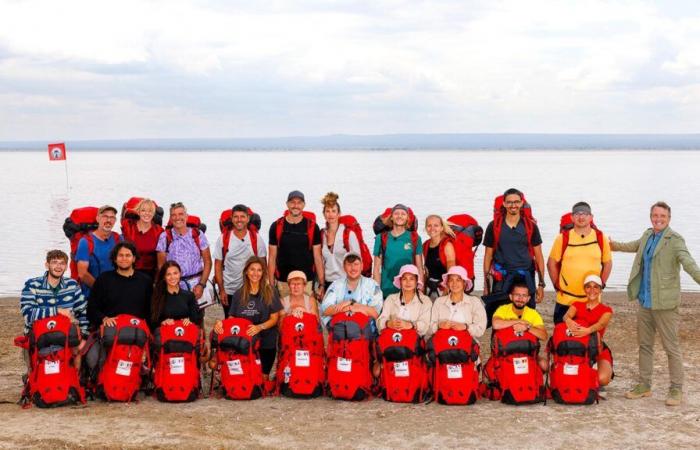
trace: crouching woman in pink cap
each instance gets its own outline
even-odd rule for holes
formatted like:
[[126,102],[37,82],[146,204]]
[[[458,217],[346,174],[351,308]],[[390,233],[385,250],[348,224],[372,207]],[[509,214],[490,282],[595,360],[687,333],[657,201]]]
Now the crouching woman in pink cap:
[[401,291],[390,295],[384,300],[382,311],[377,320],[377,325],[380,332],[387,328],[395,330],[416,329],[418,335],[422,337],[429,333],[432,303],[430,298],[420,292],[423,286],[420,281],[418,268],[412,264],[408,264],[401,267],[399,274],[394,278],[393,283]]
[[466,270],[460,266],[452,266],[442,277],[443,283],[449,293],[436,299],[432,307],[431,318],[430,334],[434,333],[439,329],[466,330],[475,338],[481,337],[486,330],[487,320],[486,313],[482,302],[478,297],[467,295],[465,291],[470,291],[473,285],[472,280],[468,278]]

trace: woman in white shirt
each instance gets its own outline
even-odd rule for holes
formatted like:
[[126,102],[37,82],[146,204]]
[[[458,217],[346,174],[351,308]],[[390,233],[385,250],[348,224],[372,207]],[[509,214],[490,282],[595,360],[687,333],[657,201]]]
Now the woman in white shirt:
[[347,249],[344,240],[345,226],[340,223],[341,213],[341,209],[338,201],[338,194],[330,192],[325,195],[321,201],[323,205],[323,214],[326,221],[326,226],[321,230],[322,238],[322,252],[325,274],[325,287],[327,290],[331,283],[339,279],[345,275],[343,264],[345,254],[353,252],[360,254],[360,246],[357,237],[354,232],[349,232],[347,238]]
[[487,323],[486,314],[482,301],[477,297],[464,293],[472,288],[472,281],[468,278],[466,270],[460,266],[452,266],[442,278],[449,292],[445,295],[436,299],[432,307],[430,333],[434,333],[439,329],[466,330],[475,338],[479,338],[485,332]]
[[399,274],[394,279],[394,285],[402,291],[389,295],[384,301],[381,314],[376,322],[380,332],[387,328],[398,330],[414,328],[421,337],[429,333],[432,303],[430,299],[419,291],[422,287],[418,274],[418,269],[415,265],[409,264],[401,267]]

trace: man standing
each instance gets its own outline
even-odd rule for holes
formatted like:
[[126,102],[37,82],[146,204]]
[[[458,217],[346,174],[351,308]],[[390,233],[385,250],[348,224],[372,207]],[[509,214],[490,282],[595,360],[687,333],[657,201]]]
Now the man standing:
[[187,224],[187,210],[182,202],[172,203],[170,210],[170,220],[172,224],[172,230],[166,230],[159,236],[158,243],[156,247],[158,264],[158,270],[167,261],[175,261],[180,265],[182,272],[181,288],[192,291],[196,299],[201,302],[212,267],[211,255],[206,235],[197,228],[190,228]]
[[419,269],[419,284],[423,285],[423,277],[424,271],[421,238],[415,231],[408,231],[409,208],[402,204],[397,204],[392,209],[389,221],[384,223],[391,229],[376,235],[373,253],[374,257],[373,278],[381,287],[384,298],[399,291],[393,282],[395,276],[399,274],[401,267],[408,264],[413,264]]
[[[539,229],[534,219],[526,213],[524,194],[513,187],[503,193],[503,204],[494,212],[494,220],[489,223],[484,234],[484,243],[485,249],[483,270],[485,279],[483,297],[489,323],[494,312],[499,306],[509,304],[508,292],[513,284],[518,281],[524,281],[529,290],[529,307],[533,308],[543,300],[545,283],[544,274],[544,261],[541,247],[542,241]],[[535,272],[537,272],[539,282],[535,286]]]
[[324,294],[325,276],[321,251],[321,236],[319,227],[313,219],[304,215],[305,198],[302,192],[296,190],[288,193],[287,204],[288,212],[282,217],[272,223],[269,232],[268,271],[271,284],[276,285],[281,299],[290,293],[286,280],[289,273],[295,270],[304,272],[308,281],[305,290],[306,295],[312,295],[314,277],[317,281],[318,285],[317,299],[322,299]]
[[101,273],[113,270],[113,266],[110,257],[111,252],[114,247],[120,240],[119,235],[112,230],[116,222],[117,209],[108,205],[104,205],[98,209],[96,220],[98,224],[98,228],[80,240],[76,251],[76,257],[78,274],[82,287],[84,296],[88,297],[95,280]]
[[652,228],[645,230],[640,239],[630,242],[611,242],[612,251],[636,252],[630,275],[627,289],[629,300],[637,300],[639,304],[637,316],[637,332],[639,347],[639,382],[632,390],[626,393],[626,398],[631,399],[646,397],[651,395],[655,335],[658,330],[669,361],[670,387],[666,401],[667,406],[676,406],[681,404],[684,373],[678,331],[680,319],[679,309],[680,299],[680,267],[690,275],[696,283],[700,283],[700,269],[688,251],[683,237],[668,226],[671,218],[671,207],[664,202],[658,202],[651,206],[650,216]]
[[30,331],[34,321],[60,314],[69,318],[79,326],[83,336],[87,336],[88,329],[87,308],[87,302],[78,283],[70,278],[63,277],[68,265],[68,255],[60,250],[52,250],[47,253],[45,266],[47,270],[43,276],[32,278],[26,281],[20,300],[20,310],[24,318],[24,333],[26,334]]
[[256,230],[248,228],[250,218],[248,209],[245,205],[237,204],[232,209],[231,219],[233,228],[230,232],[230,236],[227,248],[224,248],[224,236],[219,236],[214,249],[214,260],[215,280],[218,286],[225,315],[226,317],[233,294],[243,285],[243,269],[247,260],[252,256],[266,257],[267,251],[265,243],[260,235]]
[[547,265],[550,278],[557,292],[557,298],[554,310],[553,319],[555,324],[560,323],[571,305],[576,302],[586,302],[587,298],[582,281],[590,274],[599,275],[604,284],[612,271],[612,261],[609,240],[603,233],[593,227],[593,216],[590,205],[585,202],[577,202],[572,208],[571,212],[573,228],[563,231],[556,237],[548,259]]

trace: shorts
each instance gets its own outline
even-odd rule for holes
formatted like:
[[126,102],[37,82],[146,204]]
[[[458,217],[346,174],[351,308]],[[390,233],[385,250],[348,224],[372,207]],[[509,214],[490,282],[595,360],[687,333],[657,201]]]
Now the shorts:
[[612,353],[610,349],[604,341],[602,344],[602,348],[601,352],[598,356],[598,361],[603,360],[608,361],[612,368],[613,364],[613,358]]

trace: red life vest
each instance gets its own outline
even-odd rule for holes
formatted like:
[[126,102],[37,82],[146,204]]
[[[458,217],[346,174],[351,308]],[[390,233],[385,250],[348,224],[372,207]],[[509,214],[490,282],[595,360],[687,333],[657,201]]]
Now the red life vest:
[[[524,225],[529,253],[537,270],[534,249],[532,242],[532,236],[537,222],[533,215],[531,206],[526,200],[524,194],[522,196],[522,206],[520,212],[520,219]],[[496,252],[500,239],[501,229],[507,213],[504,204],[504,195],[499,195],[494,199],[493,234],[493,251]],[[500,277],[497,272],[494,276],[498,280]]]
[[384,399],[388,401],[405,403],[410,402],[417,403],[423,400],[428,391],[428,374],[424,359],[425,349],[423,340],[414,329],[396,330],[386,328],[380,333],[377,343],[377,358],[382,364],[380,384]]
[[[231,209],[226,209],[220,214],[219,225],[222,236],[222,267],[224,266],[227,253],[228,253],[231,236],[233,234],[232,211]],[[255,256],[258,256],[257,234],[260,228],[261,223],[259,215],[248,208],[249,222],[247,228],[252,251]]]
[[[338,220],[340,225],[344,225],[344,229],[342,237],[343,242],[343,246],[346,252],[350,252],[350,232],[354,233],[358,242],[360,249],[360,254],[363,264],[362,275],[366,277],[372,277],[372,255],[364,239],[362,229],[359,223],[354,216],[348,215],[342,215]],[[326,233],[326,228],[321,230],[322,235]]]
[[201,390],[200,373],[198,358],[200,351],[200,334],[199,327],[191,323],[185,326],[181,320],[176,320],[172,325],[161,325],[154,333],[154,345],[157,356],[154,375],[155,394],[158,400],[165,402],[190,402],[196,400]]
[[73,364],[73,355],[71,349],[80,345],[81,337],[78,329],[67,316],[58,315],[34,321],[30,333],[26,336],[20,336],[15,339],[14,344],[29,351],[30,367],[20,402],[25,407],[32,403],[37,406],[43,408],[81,403],[85,403],[85,393],[79,382],[78,370]]
[[230,317],[222,321],[223,332],[218,334],[212,330],[211,337],[211,344],[212,350],[216,350],[216,369],[220,375],[221,391],[226,398],[233,400],[253,400],[261,397],[264,391],[262,369],[259,354],[260,342],[257,335],[252,337],[247,335],[247,329],[253,324],[249,320],[235,317]]
[[552,336],[548,344],[550,355],[553,359],[550,369],[548,386],[551,397],[558,403],[573,404],[591,404],[598,401],[598,393],[600,388],[596,362],[601,349],[597,332],[583,337],[574,337],[569,331],[566,324],[562,322],[556,325]]
[[371,320],[367,315],[360,313],[344,312],[333,315],[330,322],[328,345],[327,377],[330,396],[337,399],[358,401],[370,398],[372,381],[371,372]]
[[322,328],[315,314],[304,313],[302,318],[298,318],[292,315],[287,315],[283,320],[280,327],[279,352],[277,356],[277,391],[288,397],[299,398],[311,398],[320,396],[323,392],[323,388],[325,381],[325,357]]
[[151,338],[150,331],[145,320],[126,314],[120,314],[115,319],[116,325],[111,327],[101,326],[100,331],[101,342],[106,354],[106,358],[99,372],[97,383],[97,389],[98,395],[110,401],[117,401],[128,402],[135,398],[141,385],[142,377],[142,368],[145,357],[146,367],[150,367],[150,357],[148,345]]
[[[387,208],[374,220],[373,229],[375,236],[380,235],[381,242],[380,253],[382,257],[382,264],[385,264],[385,259],[384,257],[386,250],[388,240],[388,236],[392,229],[384,223],[392,216],[392,208]],[[410,235],[413,251],[413,255],[414,259],[418,251],[417,247],[419,238],[417,231],[417,219],[411,208],[408,208],[408,220],[406,226],[406,231],[410,233]]]
[[511,327],[493,331],[491,357],[484,366],[484,384],[482,390],[489,399],[494,400],[500,399],[503,403],[514,404],[525,404],[543,402],[545,398],[545,391],[543,381],[543,373],[537,361],[540,345],[538,338],[530,332],[516,333]]
[[438,329],[428,342],[427,348],[428,354],[428,361],[432,368],[433,392],[435,400],[442,404],[458,404],[462,405],[473,404],[479,398],[479,375],[476,365],[479,355],[479,345],[466,330],[459,331],[443,329]]

